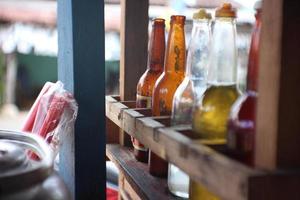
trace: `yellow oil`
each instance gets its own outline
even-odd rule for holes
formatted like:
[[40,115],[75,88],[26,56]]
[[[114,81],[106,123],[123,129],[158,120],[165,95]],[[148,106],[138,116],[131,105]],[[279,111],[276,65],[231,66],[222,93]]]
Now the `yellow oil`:
[[194,113],[193,122],[193,131],[200,135],[204,139],[212,140],[226,139],[227,129],[227,122],[230,110],[233,103],[235,102],[239,95],[239,93],[235,84],[229,85],[212,85],[205,91],[199,104],[196,108]]
[[215,195],[211,193],[204,187],[191,180],[190,183],[190,192],[189,190],[190,198],[188,199],[193,200],[219,200],[221,199],[215,196]]
[[[205,91],[199,104],[196,108],[194,113],[193,122],[193,131],[200,135],[207,143],[214,144],[219,144],[221,140],[221,143],[226,143],[227,126],[227,122],[230,110],[233,103],[235,102],[239,95],[239,93],[235,84],[229,85],[212,85]],[[191,180],[190,185],[190,200],[221,200],[210,192],[203,186]]]

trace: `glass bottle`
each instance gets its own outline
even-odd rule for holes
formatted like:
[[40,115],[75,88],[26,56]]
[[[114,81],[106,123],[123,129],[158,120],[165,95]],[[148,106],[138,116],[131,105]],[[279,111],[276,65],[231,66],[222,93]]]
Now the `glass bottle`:
[[250,166],[254,166],[254,148],[255,126],[255,121],[257,93],[257,80],[259,64],[258,62],[259,50],[259,42],[261,26],[261,1],[259,1],[255,4],[256,14],[256,21],[254,29],[252,34],[252,38],[249,56],[248,65],[247,84],[246,93],[241,96],[234,104],[231,109],[230,118],[228,124],[228,146],[231,151],[236,158],[242,162]]
[[[192,127],[194,132],[211,143],[215,142],[219,144],[221,139],[225,144],[227,129],[227,122],[231,106],[235,102],[239,95],[239,92],[237,88],[237,59],[236,36],[236,24],[235,20],[236,16],[236,10],[232,8],[231,3],[224,3],[221,7],[216,10],[215,17],[216,17],[212,39],[208,68],[207,88],[196,107],[193,118]],[[206,188],[192,181],[190,183],[190,200],[215,199],[220,199],[209,192]]]
[[[184,78],[185,66],[186,53],[184,28],[185,22],[185,16],[173,15],[170,22],[170,31],[168,37],[167,48],[165,56],[164,72],[161,75],[156,82],[153,92],[152,111],[154,116],[159,116],[170,115],[171,113],[173,97],[176,90]],[[168,163],[151,151],[149,159],[149,173],[155,176],[166,177],[168,170]]]
[[[152,92],[156,81],[161,74],[163,70],[165,49],[165,20],[158,18],[153,20],[152,25],[152,30],[149,42],[148,56],[148,60],[147,69],[140,79],[137,86],[137,90],[136,107],[139,108],[151,108],[152,100],[151,102],[152,96]],[[132,137],[132,141],[134,148],[134,152],[135,158],[139,161],[148,163],[148,149],[136,139]]]
[[[191,38],[188,49],[185,77],[183,81],[177,89],[174,96],[173,101],[171,120],[171,125],[192,124],[192,112],[195,104],[206,88],[207,65],[208,57],[208,52],[211,35],[210,26],[211,15],[207,13],[205,9],[200,9],[198,13],[194,13],[193,18],[193,25]],[[168,185],[170,192],[177,196],[185,198],[189,198],[189,178],[187,174],[182,171],[177,167],[175,165],[169,164],[168,179]]]

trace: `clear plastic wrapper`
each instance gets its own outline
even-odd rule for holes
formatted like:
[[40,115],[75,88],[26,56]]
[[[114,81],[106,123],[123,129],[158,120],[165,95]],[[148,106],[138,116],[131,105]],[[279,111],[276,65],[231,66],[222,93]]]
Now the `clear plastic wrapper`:
[[[47,82],[42,89],[38,97],[30,110],[26,120],[22,128],[22,132],[23,131],[38,135],[45,139],[50,146],[53,152],[54,156],[56,156],[59,150],[59,146],[63,143],[62,139],[64,134],[70,134],[74,129],[74,124],[77,116],[78,106],[72,94],[65,90],[63,84],[59,81],[54,83]],[[36,159],[35,155],[31,154],[31,158]]]

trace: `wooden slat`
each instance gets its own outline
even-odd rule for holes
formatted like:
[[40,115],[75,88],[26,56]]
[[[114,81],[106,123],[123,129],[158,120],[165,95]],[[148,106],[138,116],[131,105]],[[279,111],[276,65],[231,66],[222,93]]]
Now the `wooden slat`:
[[[123,145],[124,146],[131,147],[132,145],[131,141],[131,137],[127,134],[126,133],[123,129],[120,129],[119,134],[119,144]],[[136,106],[136,102],[134,101],[124,101],[121,103],[127,107],[127,108],[122,108],[119,113],[118,115],[118,119],[120,123],[119,126],[122,126],[123,116],[123,111],[128,108],[133,108]]]
[[119,143],[119,127],[112,121],[108,118],[106,118],[106,143]]
[[[201,140],[192,140],[191,138],[179,133],[176,129],[179,130],[183,128],[181,126],[177,128],[162,128],[158,130],[160,136],[158,141],[166,150],[166,157],[170,162],[175,164],[188,173],[193,180],[201,182],[204,185],[211,191],[224,199],[233,200],[238,200],[247,199],[247,194],[248,178],[254,175],[260,174],[260,173],[245,166],[221,154],[214,151],[213,149],[201,144]],[[231,184],[227,184],[229,179]]]
[[120,127],[122,127],[123,116],[123,112],[125,109],[134,108],[135,106],[135,101],[126,101],[124,102],[107,102],[106,109],[106,116],[117,125]]
[[152,116],[152,112],[151,109],[145,108],[139,108],[137,109],[130,109],[124,110],[123,114],[122,129],[129,134],[135,136],[132,134],[135,134],[136,130],[136,125],[135,123],[137,118],[145,117],[150,116]]
[[125,192],[129,195],[133,192],[137,194],[139,198],[147,200],[148,199],[152,200],[164,199],[168,200],[169,199],[177,199],[168,192],[167,187],[167,183],[166,179],[159,178],[151,176],[148,172],[148,168],[147,164],[141,163],[136,161],[131,150],[129,148],[118,145],[106,145],[106,154],[118,167],[128,183],[127,187],[125,182],[125,189],[133,188],[131,190]]
[[[120,96],[106,96],[106,115],[109,119],[106,124],[106,125],[109,129],[108,128],[108,134],[114,134],[113,132],[115,132],[117,128],[110,123],[110,120],[116,124],[117,126],[122,127],[123,115],[123,111],[126,109],[133,108],[137,105],[135,101],[120,101]],[[124,132],[121,128],[118,132],[118,138],[119,136],[118,143],[119,143],[125,146],[131,146],[131,142],[130,137],[126,134]],[[109,128],[112,127],[112,129]],[[109,132],[111,132],[113,133],[109,133]]]
[[142,200],[141,199],[138,195],[134,190],[133,188],[126,179],[124,175],[121,172],[122,184],[123,182],[122,186],[120,186],[121,191],[124,191],[122,192],[124,197],[125,197],[124,199],[138,200]]
[[106,114],[107,116],[110,112],[110,107],[112,103],[116,103],[116,102],[120,101],[120,96],[105,96],[105,104]]
[[[121,42],[121,48],[120,71],[120,94],[121,100],[131,100],[135,99],[136,95],[136,88],[138,81],[142,74],[145,70],[147,65],[147,55],[148,33],[148,12],[149,0],[122,0],[121,3],[121,28],[120,32]],[[120,144],[127,146],[131,145],[131,141],[130,137],[121,130],[120,133]]]
[[[119,143],[119,128],[111,119],[107,118],[106,119],[106,143]],[[110,110],[111,104],[120,101],[120,96],[107,96],[105,97],[106,107],[105,105],[106,111],[106,117],[110,112],[111,114]]]
[[260,59],[259,82],[259,94],[257,112],[256,157],[256,166],[267,169],[286,168],[284,169],[300,168],[300,158],[299,154],[300,150],[300,128],[299,124],[300,118],[300,113],[298,109],[300,102],[300,96],[298,84],[300,79],[300,61],[299,57],[300,47],[300,40],[298,39],[300,34],[300,28],[299,24],[300,18],[300,1],[276,0],[263,0],[263,14]]
[[142,74],[145,70],[147,65],[147,55],[148,33],[148,10],[149,0],[121,0],[121,28],[120,32],[121,40],[121,48],[120,71],[120,92],[121,100],[131,100],[135,99],[136,95],[136,88],[138,81]]
[[159,117],[153,117],[137,118],[136,121],[136,130],[133,134],[133,136],[143,143],[146,146],[152,150],[159,156],[163,158],[166,158],[166,152],[164,147],[156,141],[158,136],[157,137],[156,131],[160,128],[165,127],[165,125],[157,120],[170,120],[170,117],[161,116]]

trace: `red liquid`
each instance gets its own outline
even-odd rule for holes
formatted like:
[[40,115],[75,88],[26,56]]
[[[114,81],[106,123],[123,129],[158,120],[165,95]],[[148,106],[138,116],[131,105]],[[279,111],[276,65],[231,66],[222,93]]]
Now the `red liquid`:
[[232,107],[232,114],[228,124],[228,146],[231,152],[236,159],[250,166],[254,166],[254,147],[255,137],[254,139],[255,133],[255,110],[256,106],[257,96],[256,92],[247,92],[246,94],[242,95]]
[[250,166],[254,166],[254,162],[255,134],[255,118],[256,112],[257,90],[257,80],[259,65],[259,42],[261,27],[261,9],[258,9],[256,15],[256,22],[255,27],[253,31],[250,51],[248,65],[247,85],[247,89],[246,93],[239,98],[232,107],[230,116],[228,124],[228,146],[230,151],[236,159]]
[[147,148],[141,143],[139,141],[132,137],[132,142],[134,147],[134,151],[133,152],[136,159],[141,162],[148,163],[148,156],[149,152]]

